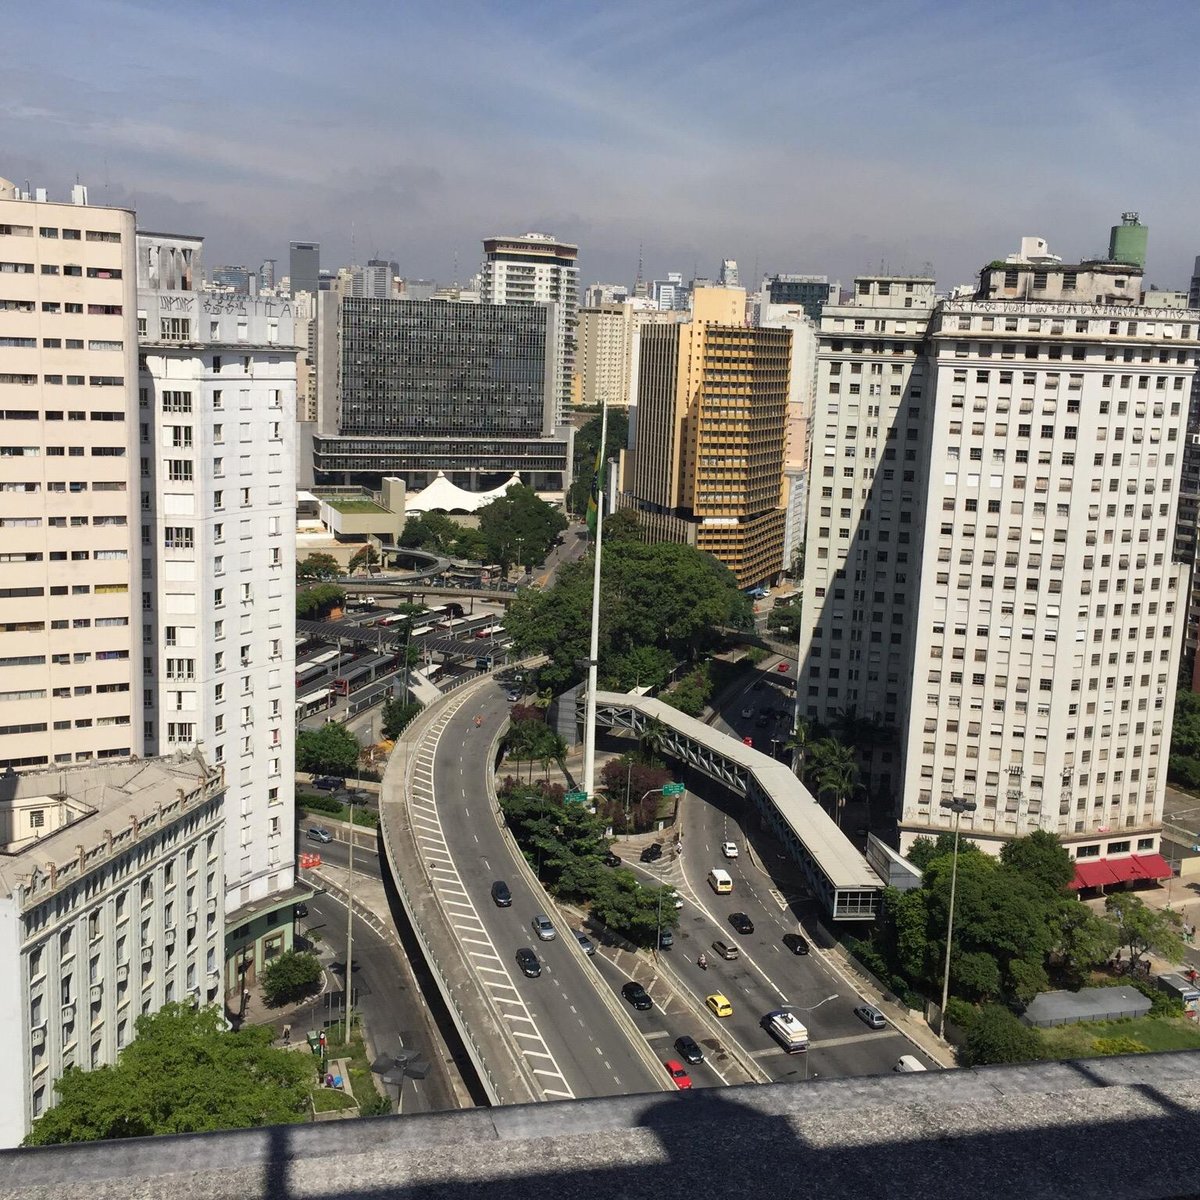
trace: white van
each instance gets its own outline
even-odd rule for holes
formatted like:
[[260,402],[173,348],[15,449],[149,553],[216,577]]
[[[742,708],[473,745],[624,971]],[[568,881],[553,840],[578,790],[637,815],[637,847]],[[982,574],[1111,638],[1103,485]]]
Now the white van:
[[905,1054],[900,1057],[894,1069],[896,1072],[903,1073],[923,1072],[927,1071],[926,1066],[917,1059],[914,1055]]
[[719,868],[714,868],[709,871],[708,880],[709,884],[717,894],[730,894],[733,889],[732,879],[728,872]]

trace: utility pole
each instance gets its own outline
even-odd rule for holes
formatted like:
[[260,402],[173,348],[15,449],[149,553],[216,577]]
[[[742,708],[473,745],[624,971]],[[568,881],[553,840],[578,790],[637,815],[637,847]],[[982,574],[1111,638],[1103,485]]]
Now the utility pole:
[[594,571],[587,688],[585,707],[584,752],[584,770],[583,789],[587,803],[591,804],[595,789],[594,770],[596,727],[596,695],[598,683],[598,645],[600,600],[603,516],[604,512],[603,473],[605,458],[608,411],[607,398],[602,403],[602,423],[598,460],[601,465],[596,479],[597,493],[596,527],[594,545]]

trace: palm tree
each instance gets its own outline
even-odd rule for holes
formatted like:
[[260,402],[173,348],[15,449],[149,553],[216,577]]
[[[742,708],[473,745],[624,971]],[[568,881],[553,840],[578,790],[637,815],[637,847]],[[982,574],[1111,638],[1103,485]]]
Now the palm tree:
[[827,736],[813,743],[810,750],[805,773],[811,782],[819,787],[819,779],[826,770],[833,768],[838,770],[852,769],[857,773],[857,765],[854,749],[836,738]]
[[797,778],[802,778],[805,755],[809,743],[810,733],[810,724],[805,718],[797,717],[794,729],[791,736],[785,744],[785,749],[792,751],[792,769]]
[[828,793],[832,794],[835,820],[840,830],[842,810],[848,798],[861,786],[857,764],[852,759],[846,760],[829,761],[822,770],[817,781],[819,793]]
[[638,737],[639,746],[644,758],[649,758],[655,751],[660,751],[670,735],[670,730],[663,722],[655,718],[651,718],[646,723]]

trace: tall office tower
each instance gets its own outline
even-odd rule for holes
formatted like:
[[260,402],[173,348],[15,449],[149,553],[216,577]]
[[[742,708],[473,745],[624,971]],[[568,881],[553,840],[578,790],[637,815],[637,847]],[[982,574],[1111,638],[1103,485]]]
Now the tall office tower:
[[635,402],[636,391],[638,342],[641,329],[650,323],[675,322],[685,319],[685,313],[665,312],[645,306],[643,301],[603,304],[591,309],[581,309],[579,314],[577,364],[580,387],[580,403],[589,407],[599,406],[603,400],[614,406],[628,407]]
[[582,307],[593,308],[607,304],[622,303],[630,298],[630,290],[627,285],[619,284],[609,284],[597,282],[590,285],[585,289]]
[[559,380],[554,416],[555,426],[563,425],[569,411],[576,352],[578,304],[578,247],[542,233],[528,233],[524,235],[489,238],[484,241],[485,258],[481,276],[481,299],[484,304],[522,305],[555,303],[560,311],[555,325],[552,360]]
[[170,1002],[220,1004],[225,935],[220,844],[225,780],[222,772],[196,756],[85,764],[0,777],[4,870],[0,877],[0,1006],[7,1015],[8,1027],[0,1052],[6,1085],[0,1098],[0,1148],[17,1146],[37,1119],[56,1102],[55,1083],[72,1067],[88,1070],[112,1063],[134,1037],[137,1018]]
[[321,288],[321,273],[319,265],[320,251],[320,244],[311,242],[290,242],[289,267],[291,294],[294,298],[300,291],[316,294]]
[[740,287],[737,260],[729,259],[724,259],[719,270],[718,285],[724,287]]
[[685,542],[712,553],[733,571],[743,589],[774,578],[781,571],[786,514],[782,506],[785,427],[787,419],[791,333],[785,329],[748,328],[742,323],[746,294],[739,288],[699,289],[694,294],[691,322],[647,325],[641,330],[635,442],[623,468],[620,506],[638,510],[645,534],[655,540]]
[[767,304],[802,307],[812,321],[820,321],[825,304],[837,304],[840,297],[840,283],[830,283],[826,275],[778,274],[764,280],[759,301],[761,307]]
[[36,200],[0,179],[0,525],[4,565],[0,601],[0,769],[22,769],[122,757],[142,752],[138,552],[138,514],[134,215],[126,210]]
[[364,267],[351,267],[351,288],[349,294],[378,299],[388,299],[394,296],[394,281],[399,277],[399,266],[395,261],[369,260]]
[[1186,604],[1187,569],[1171,560],[1188,392],[1196,363],[1197,313],[1140,307],[1140,267],[1111,261],[1065,264],[1045,255],[1020,255],[982,270],[977,294],[941,303],[930,324],[930,391],[922,409],[929,432],[927,493],[900,831],[903,849],[917,836],[949,828],[942,800],[966,796],[979,807],[962,822],[973,839],[989,849],[1037,827],[1056,833],[1080,863],[1080,878],[1103,881],[1140,875],[1136,855],[1157,850],[1179,654]]
[[208,273],[208,280],[211,290],[231,292],[235,294],[246,295],[252,293],[251,282],[254,278],[253,274],[246,266],[218,266],[211,269]]
[[497,485],[516,472],[536,490],[563,494],[569,483],[572,431],[557,426],[560,375],[556,359],[558,308],[556,303],[494,305],[445,301],[379,300],[323,294],[319,299],[317,343],[318,427],[314,437],[314,476],[317,485],[363,485],[379,490],[384,477],[401,477],[409,488],[425,487],[440,471],[459,485],[476,491]]
[[668,272],[665,279],[653,280],[650,287],[650,295],[656,307],[663,310],[687,311],[690,295],[688,287],[684,282],[681,272]]
[[[145,288],[137,293],[140,360],[142,592],[145,682],[144,739],[153,754],[201,746],[208,760],[226,769],[225,910],[230,929],[259,920],[290,904],[293,879],[295,418],[296,354],[291,300],[223,296],[186,290]],[[159,234],[138,235],[139,260],[164,240]],[[193,262],[200,260],[201,240],[175,238],[173,242],[191,241]]]
[[276,259],[265,259],[261,264],[259,270],[260,287],[263,291],[273,292],[276,286]]
[[[1179,679],[1180,687],[1200,693],[1200,374],[1193,379],[1190,395],[1186,436],[1182,452],[1183,463],[1180,480],[1178,517],[1175,534],[1175,561],[1191,564],[1192,572]],[[1200,309],[1200,257],[1196,257],[1185,307],[1191,310]]]
[[783,562],[786,570],[798,569],[805,535],[812,414],[816,382],[817,327],[801,306],[767,304],[759,311],[757,323],[763,327],[788,329],[791,333],[791,353],[784,461],[784,506],[787,514],[783,542]]
[[[935,281],[924,277],[867,276],[857,279],[848,304],[824,306],[819,327],[816,394],[813,406],[797,714],[830,726],[846,710],[899,731],[905,716],[913,656],[913,607],[918,579],[927,459],[929,395],[923,348],[935,299]],[[876,797],[894,794],[899,778],[899,754],[883,746],[864,755],[863,782]]]

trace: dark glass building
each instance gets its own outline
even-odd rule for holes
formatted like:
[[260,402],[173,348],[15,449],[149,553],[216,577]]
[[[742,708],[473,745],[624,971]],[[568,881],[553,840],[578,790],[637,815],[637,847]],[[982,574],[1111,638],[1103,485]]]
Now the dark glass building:
[[767,282],[768,299],[771,304],[782,304],[802,307],[809,319],[819,322],[823,306],[829,302],[838,302],[838,285],[831,285],[826,276],[784,274],[771,277]]

